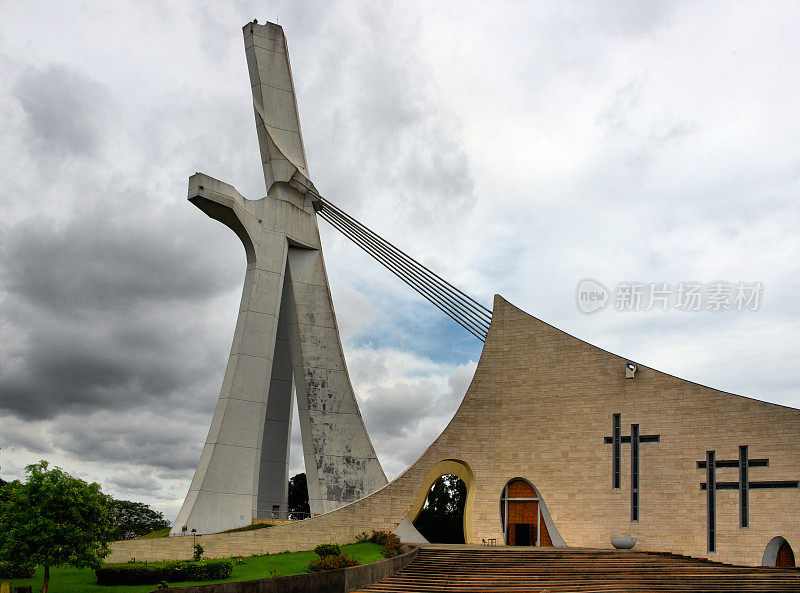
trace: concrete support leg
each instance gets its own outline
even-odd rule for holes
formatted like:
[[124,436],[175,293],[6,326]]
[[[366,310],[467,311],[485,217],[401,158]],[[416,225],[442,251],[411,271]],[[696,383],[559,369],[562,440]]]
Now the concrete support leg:
[[278,323],[270,385],[262,440],[257,505],[253,516],[259,518],[286,518],[288,497],[288,487],[292,417],[294,394],[291,355],[288,335],[287,310],[292,307],[284,291]]
[[304,449],[306,471],[309,487],[309,502],[312,514],[328,512],[369,494],[387,483],[361,417],[345,364],[321,252],[317,250],[290,248],[288,256],[287,284],[291,286],[291,299],[295,304],[294,315],[290,317],[290,337],[297,390],[299,416]]

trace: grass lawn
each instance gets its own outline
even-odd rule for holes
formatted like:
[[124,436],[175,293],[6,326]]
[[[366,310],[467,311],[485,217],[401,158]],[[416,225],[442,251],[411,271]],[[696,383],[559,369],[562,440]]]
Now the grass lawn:
[[[280,576],[304,573],[309,561],[316,556],[312,550],[303,552],[284,553],[243,558],[243,564],[236,564],[234,558],[234,567],[232,576],[224,581],[214,581],[169,583],[173,586],[258,579],[270,577],[273,570]],[[94,571],[90,569],[77,569],[67,566],[58,568],[51,568],[50,593],[148,593],[155,590],[158,585],[118,586],[103,586],[97,585]],[[382,546],[371,543],[361,543],[342,546],[343,553],[356,558],[363,564],[382,560]],[[1,582],[11,582],[12,586],[19,585],[32,585],[34,593],[40,591],[42,586],[43,570],[39,567],[33,579],[14,579]]]
[[169,527],[156,531],[151,532],[147,534],[141,536],[136,539],[152,539],[163,538],[168,537],[171,527]]

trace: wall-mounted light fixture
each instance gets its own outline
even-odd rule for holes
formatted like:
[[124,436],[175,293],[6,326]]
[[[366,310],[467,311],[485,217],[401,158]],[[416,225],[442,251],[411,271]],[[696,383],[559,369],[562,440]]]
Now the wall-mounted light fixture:
[[637,370],[638,370],[637,366],[632,362],[628,362],[625,366],[625,375],[626,379],[633,379]]

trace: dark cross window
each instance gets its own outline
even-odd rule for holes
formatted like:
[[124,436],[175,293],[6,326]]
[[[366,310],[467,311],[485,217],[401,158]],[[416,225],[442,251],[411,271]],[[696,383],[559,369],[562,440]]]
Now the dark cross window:
[[631,427],[631,521],[638,521],[639,513],[639,447],[640,441],[639,428],[639,424],[632,424]]
[[[706,461],[697,461],[697,469],[706,469],[706,482],[701,482],[701,489],[707,492],[707,521],[708,552],[716,552],[716,491],[723,490],[739,490],[739,516],[740,528],[749,528],[749,489],[800,488],[800,481],[749,481],[749,467],[769,467],[769,459],[749,459],[748,446],[743,444],[739,449],[739,460],[716,460],[714,451],[706,451]],[[739,468],[739,482],[719,482],[716,478],[716,471],[721,468]]]
[[621,414],[614,414],[612,421],[612,437],[613,441],[612,452],[612,487],[617,489],[620,488],[620,469],[621,437]]
[[640,491],[639,487],[640,467],[640,457],[639,448],[642,443],[660,442],[660,435],[640,435],[639,424],[631,424],[631,436],[621,436],[621,414],[612,414],[612,436],[603,438],[606,444],[612,444],[612,488],[620,489],[620,470],[621,444],[631,443],[631,521],[639,521]]

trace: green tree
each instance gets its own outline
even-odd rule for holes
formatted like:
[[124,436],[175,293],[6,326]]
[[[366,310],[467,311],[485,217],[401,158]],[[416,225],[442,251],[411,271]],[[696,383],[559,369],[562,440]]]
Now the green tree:
[[19,485],[19,481],[16,480],[11,482],[7,482],[3,481],[0,485],[0,514],[2,511],[2,505],[7,501],[11,494],[13,488]]
[[442,476],[435,481],[429,493],[424,506],[414,523],[418,531],[430,542],[443,543],[464,543],[463,520],[464,508],[466,501],[466,486],[463,481],[455,475],[448,474]]
[[3,488],[6,499],[0,507],[0,557],[7,561],[40,565],[44,570],[43,593],[47,592],[50,579],[50,567],[68,564],[78,568],[97,567],[109,552],[108,544],[112,539],[112,532],[108,520],[108,497],[102,493],[98,484],[89,484],[68,474],[56,466],[49,470],[47,461],[25,467],[28,478],[24,483],[12,483]]
[[170,522],[164,519],[163,514],[152,509],[144,503],[122,500],[110,499],[108,506],[108,517],[113,530],[113,539],[118,540],[132,539],[170,526]]
[[310,512],[309,500],[306,475],[305,473],[300,473],[290,478],[288,485],[288,510],[292,519],[299,519],[306,518]]

